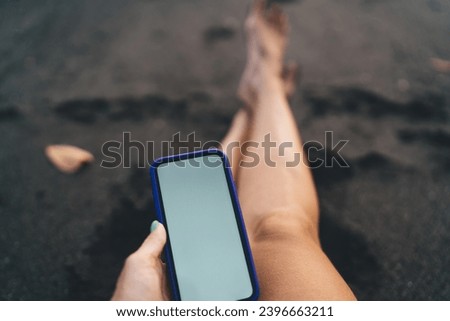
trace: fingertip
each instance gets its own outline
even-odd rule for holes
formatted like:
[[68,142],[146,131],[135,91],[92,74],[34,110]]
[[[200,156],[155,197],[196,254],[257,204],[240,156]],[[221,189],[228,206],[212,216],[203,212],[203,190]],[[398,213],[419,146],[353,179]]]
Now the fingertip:
[[151,225],[150,228],[150,235],[155,234],[159,234],[157,235],[163,236],[164,240],[166,237],[166,231],[164,225],[159,222],[160,221],[154,220]]
[[164,226],[164,225],[159,222],[157,222],[156,226],[152,233],[158,234],[160,239],[162,239],[165,244],[166,238],[166,230]]
[[153,231],[157,229],[157,227],[161,224],[156,220],[154,220],[151,225],[150,228],[150,233],[154,232]]
[[149,234],[140,247],[137,251],[142,254],[155,256],[159,256],[166,242],[166,232],[164,226],[159,222],[155,220],[151,225]]

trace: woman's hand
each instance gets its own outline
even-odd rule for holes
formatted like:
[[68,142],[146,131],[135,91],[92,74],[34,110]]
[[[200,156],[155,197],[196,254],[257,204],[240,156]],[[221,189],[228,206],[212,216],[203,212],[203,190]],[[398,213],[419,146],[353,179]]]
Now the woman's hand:
[[151,232],[137,251],[130,255],[127,259],[117,282],[116,289],[111,300],[124,300],[128,301],[141,300],[169,300],[169,291],[167,285],[165,264],[161,261],[160,256],[163,248],[166,242],[166,232],[164,226],[155,220],[151,226]]

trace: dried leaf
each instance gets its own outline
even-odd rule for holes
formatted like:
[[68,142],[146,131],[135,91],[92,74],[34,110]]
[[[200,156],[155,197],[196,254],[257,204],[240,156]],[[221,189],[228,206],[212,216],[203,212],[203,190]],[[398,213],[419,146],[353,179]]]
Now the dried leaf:
[[55,167],[62,172],[67,173],[73,173],[80,169],[80,167],[84,164],[90,163],[94,160],[94,156],[89,152],[80,148],[74,146],[68,145],[50,145],[46,147],[45,152],[46,156]]

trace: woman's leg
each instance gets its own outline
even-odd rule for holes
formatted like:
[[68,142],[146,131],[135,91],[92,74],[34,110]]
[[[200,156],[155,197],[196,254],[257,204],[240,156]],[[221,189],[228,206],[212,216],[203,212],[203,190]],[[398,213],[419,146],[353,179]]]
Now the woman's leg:
[[[244,102],[244,106],[238,110],[234,117],[231,125],[226,135],[223,139],[219,146],[227,155],[230,161],[235,182],[238,181],[239,165],[243,157],[243,143],[247,141],[250,125],[252,118],[252,108],[248,104],[252,104],[253,100],[249,100],[247,91],[249,79],[245,79],[252,76],[248,71],[255,69],[254,64],[259,64],[259,61],[248,57],[248,61],[245,69],[244,74],[249,76],[244,76],[239,89],[239,95]],[[298,65],[295,63],[290,63],[283,66],[283,71],[281,77],[284,95],[288,98],[294,93],[298,71]]]
[[242,160],[242,155],[240,147],[243,141],[245,141],[248,134],[249,122],[249,117],[248,112],[245,108],[241,108],[235,115],[233,119],[232,123],[228,132],[222,141],[220,147],[228,157],[229,159],[233,175],[235,181],[238,181],[238,176],[239,172],[238,170],[240,161]]
[[[251,119],[252,119],[250,107],[241,107],[235,115],[231,125],[226,135],[221,142],[220,147],[227,155],[230,161],[235,182],[239,180],[238,176],[239,172],[239,164],[243,158],[243,151],[242,146],[248,137]],[[285,66],[284,65],[283,78],[282,76],[283,89],[286,97],[290,97],[295,89],[295,80],[297,73],[297,64],[290,64]],[[243,83],[242,86],[246,86]]]
[[[237,174],[238,191],[260,283],[262,300],[327,300],[354,299],[352,292],[321,249],[318,237],[318,218],[319,214],[317,196],[312,176],[305,160],[297,161],[298,155],[303,155],[301,138],[287,101],[283,83],[281,77],[287,26],[286,18],[276,6],[265,12],[264,3],[257,1],[247,21],[247,27],[249,46],[249,56],[253,60],[252,71],[245,73],[240,88],[240,94],[249,107],[245,117],[237,115],[237,121],[247,125],[231,132],[243,134],[234,137],[246,137],[250,143],[245,144],[239,159],[241,164],[233,169]],[[256,156],[260,161],[253,165]],[[237,164],[233,158],[233,167]]]

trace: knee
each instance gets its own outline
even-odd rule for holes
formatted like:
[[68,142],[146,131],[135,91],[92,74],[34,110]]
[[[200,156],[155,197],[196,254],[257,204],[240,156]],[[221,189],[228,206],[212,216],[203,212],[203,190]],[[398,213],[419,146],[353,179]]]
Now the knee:
[[311,239],[315,242],[319,242],[318,235],[318,229],[317,222],[307,215],[303,215],[303,212],[284,211],[280,210],[266,215],[258,222],[253,230],[252,237],[252,241],[255,243],[266,242],[289,241],[300,242],[306,239]]

